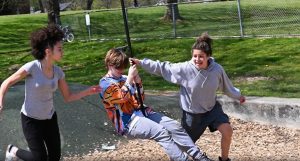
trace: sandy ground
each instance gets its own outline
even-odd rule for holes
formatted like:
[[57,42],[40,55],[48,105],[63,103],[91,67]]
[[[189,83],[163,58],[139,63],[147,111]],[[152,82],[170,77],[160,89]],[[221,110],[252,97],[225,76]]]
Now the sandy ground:
[[[231,117],[231,121],[234,131],[233,139],[230,152],[230,158],[235,161],[265,161],[269,160],[276,161],[300,161],[300,129],[292,129],[268,125],[263,125],[251,122],[247,122]],[[167,156],[159,145],[153,141],[147,140],[128,140],[125,142],[118,143],[116,150],[104,151],[96,151],[85,156],[65,157],[62,159],[65,161],[130,161],[165,161],[169,160]],[[212,159],[216,160],[220,154],[220,133],[218,132],[211,133],[207,130],[196,144]]]

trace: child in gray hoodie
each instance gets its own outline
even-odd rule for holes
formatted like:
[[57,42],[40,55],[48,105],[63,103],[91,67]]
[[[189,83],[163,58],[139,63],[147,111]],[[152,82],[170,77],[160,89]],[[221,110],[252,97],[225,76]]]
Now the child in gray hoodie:
[[218,130],[222,136],[221,143],[221,155],[219,158],[220,161],[231,161],[228,157],[233,131],[229,121],[229,117],[223,112],[222,107],[216,99],[218,89],[231,98],[238,99],[241,103],[245,102],[245,97],[241,94],[240,90],[234,87],[221,65],[215,62],[212,56],[212,50],[211,46],[212,40],[207,33],[203,33],[196,41],[192,47],[192,59],[189,61],[179,63],[175,63],[155,61],[146,58],[142,60],[136,59],[131,59],[131,61],[140,66],[149,73],[161,76],[168,81],[180,85],[180,105],[183,111],[182,121],[182,125],[186,130],[194,142],[196,142],[204,132],[208,126],[211,132]]

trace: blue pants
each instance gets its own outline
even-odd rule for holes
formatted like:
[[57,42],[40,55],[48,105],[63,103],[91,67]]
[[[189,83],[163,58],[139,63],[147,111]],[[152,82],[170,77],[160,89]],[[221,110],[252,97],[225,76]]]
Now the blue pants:
[[160,113],[152,112],[147,117],[141,116],[135,116],[139,118],[138,119],[129,131],[125,135],[130,138],[149,139],[153,139],[164,148],[165,152],[169,155],[170,159],[176,161],[184,161],[188,160],[188,156],[184,152],[193,158],[200,158],[203,153],[194,143],[186,132],[180,124],[180,123]]

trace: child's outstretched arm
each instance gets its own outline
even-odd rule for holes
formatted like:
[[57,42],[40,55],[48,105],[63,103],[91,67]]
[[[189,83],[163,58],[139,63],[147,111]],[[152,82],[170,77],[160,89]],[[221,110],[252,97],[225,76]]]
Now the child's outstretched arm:
[[65,102],[69,102],[74,101],[86,96],[94,94],[97,94],[101,92],[101,90],[100,86],[97,85],[93,86],[90,87],[85,90],[81,91],[77,93],[72,93],[69,89],[69,87],[65,79],[60,79],[58,85],[59,83],[59,88],[63,96]]

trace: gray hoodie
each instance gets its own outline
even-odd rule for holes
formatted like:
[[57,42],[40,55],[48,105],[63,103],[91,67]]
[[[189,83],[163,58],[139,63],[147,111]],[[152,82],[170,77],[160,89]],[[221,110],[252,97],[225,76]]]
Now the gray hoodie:
[[180,85],[180,102],[181,108],[185,111],[196,114],[200,113],[204,113],[211,110],[214,106],[216,102],[217,90],[219,90],[230,97],[235,99],[239,99],[241,95],[239,89],[235,88],[232,84],[226,73],[221,65],[215,62],[213,58],[210,58],[208,68],[204,70],[198,70],[192,61],[188,61],[179,63],[175,63],[155,61],[148,59],[143,59],[140,64],[143,69],[152,74],[162,76],[166,80],[172,83]]

